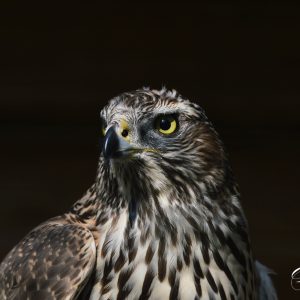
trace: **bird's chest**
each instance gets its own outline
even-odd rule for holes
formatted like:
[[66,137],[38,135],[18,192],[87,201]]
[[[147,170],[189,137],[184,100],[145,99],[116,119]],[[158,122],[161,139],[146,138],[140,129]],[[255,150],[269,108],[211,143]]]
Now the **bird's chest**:
[[[90,299],[94,300],[111,299],[186,299],[221,299],[222,293],[230,298],[234,293],[231,280],[217,264],[211,252],[204,253],[200,243],[191,237],[189,241],[185,235],[173,245],[167,234],[159,237],[155,237],[155,228],[148,227],[145,232],[136,225],[133,229],[128,227],[128,214],[123,214],[117,220],[111,220],[101,227],[97,258],[96,275]],[[241,271],[238,267],[232,264],[230,272]],[[220,249],[219,253],[222,258],[223,254]]]

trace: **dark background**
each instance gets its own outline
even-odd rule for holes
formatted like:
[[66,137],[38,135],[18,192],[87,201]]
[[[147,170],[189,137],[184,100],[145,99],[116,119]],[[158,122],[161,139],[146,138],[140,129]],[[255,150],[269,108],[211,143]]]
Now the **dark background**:
[[300,32],[299,9],[296,5],[287,3],[249,4],[231,4],[227,2],[188,2],[142,3],[94,5],[81,2],[67,6],[40,6],[3,1],[0,11],[0,167],[0,259],[33,227],[50,217],[63,213],[79,198],[94,180],[99,153],[98,140],[99,125],[98,117],[101,107],[116,94],[144,86],[176,88],[183,95],[202,105],[220,133],[230,154],[231,161],[243,195],[243,206],[249,221],[253,247],[256,257],[278,273],[273,279],[281,299],[300,299],[300,294],[290,288],[290,273],[300,265],[299,217],[300,213],[299,184],[300,125],[299,110]]

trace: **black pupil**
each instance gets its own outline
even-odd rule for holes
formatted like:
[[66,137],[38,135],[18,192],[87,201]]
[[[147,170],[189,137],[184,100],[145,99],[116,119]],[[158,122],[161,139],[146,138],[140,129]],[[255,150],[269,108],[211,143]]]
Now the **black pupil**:
[[160,123],[160,127],[162,130],[166,130],[170,129],[171,125],[171,121],[168,119],[161,119]]
[[123,137],[127,137],[128,135],[128,130],[124,129],[121,134],[122,134]]

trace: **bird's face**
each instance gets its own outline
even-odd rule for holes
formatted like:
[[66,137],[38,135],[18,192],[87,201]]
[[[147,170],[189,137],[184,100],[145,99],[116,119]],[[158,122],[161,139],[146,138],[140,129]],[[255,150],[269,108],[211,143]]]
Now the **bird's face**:
[[160,187],[165,183],[174,181],[179,182],[185,182],[211,176],[220,169],[223,159],[223,152],[222,147],[216,134],[207,119],[203,111],[199,106],[184,99],[174,91],[161,90],[161,91],[143,89],[130,93],[123,94],[111,100],[107,106],[101,111],[101,135],[103,159],[109,167],[115,170],[116,176],[134,176],[155,181],[161,183]]

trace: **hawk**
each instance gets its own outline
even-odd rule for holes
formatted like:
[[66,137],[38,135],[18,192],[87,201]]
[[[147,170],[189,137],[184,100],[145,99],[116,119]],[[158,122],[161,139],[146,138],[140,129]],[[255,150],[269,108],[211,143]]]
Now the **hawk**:
[[183,300],[210,299],[271,299],[278,299],[269,276],[269,270],[253,259],[246,220],[239,201],[240,195],[221,140],[201,107],[178,94],[175,90],[154,90],[144,88],[131,92],[124,93],[112,99],[100,112],[101,128],[101,153],[95,182],[82,198],[74,204],[67,213],[47,221],[34,229],[10,251],[0,266],[0,300],[29,299],[90,299],[94,300],[111,299],[179,299]]

